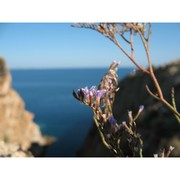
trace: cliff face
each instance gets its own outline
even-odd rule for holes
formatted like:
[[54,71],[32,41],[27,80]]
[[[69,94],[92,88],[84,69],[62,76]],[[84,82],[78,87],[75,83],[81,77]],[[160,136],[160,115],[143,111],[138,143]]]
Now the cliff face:
[[[53,139],[49,137],[45,137],[41,134],[39,126],[34,122],[33,121],[34,115],[26,110],[25,111],[25,106],[24,102],[17,92],[16,91],[12,89],[11,84],[12,80],[11,75],[6,65],[4,60],[0,57],[0,140],[3,140],[7,145],[10,144],[14,143],[19,144],[23,151],[26,151],[31,148],[33,144],[37,144],[42,147],[47,145],[51,143]],[[37,156],[36,152],[35,153]]]
[[[147,83],[149,87],[155,93],[155,89],[152,80],[148,77],[139,72],[134,73],[136,74],[131,74],[119,83],[120,90],[117,92],[114,104],[113,111],[114,117],[120,122],[124,121],[128,119],[127,115],[127,111],[131,110],[135,113],[137,112],[140,105],[144,105],[145,109],[140,117],[137,121],[137,126],[138,130],[142,136],[144,142],[143,155],[146,156],[153,156],[153,154],[158,153],[160,149],[167,148],[171,145],[175,147],[175,149],[172,153],[173,156],[180,156],[180,126],[177,121],[174,117],[172,113],[161,103],[156,100],[147,93],[145,86]],[[154,70],[165,97],[171,103],[171,88],[174,86],[177,109],[180,110],[180,59],[167,65],[162,66]],[[88,156],[99,157],[112,156],[109,152],[104,146],[101,141],[100,137],[96,128],[94,124],[88,135],[82,147],[78,152],[78,156]],[[128,147],[124,146],[125,151],[128,151]]]
[[19,145],[16,143],[8,143],[8,144],[3,141],[0,141],[0,157],[33,157],[33,155],[28,151],[23,151],[20,146],[21,145]]

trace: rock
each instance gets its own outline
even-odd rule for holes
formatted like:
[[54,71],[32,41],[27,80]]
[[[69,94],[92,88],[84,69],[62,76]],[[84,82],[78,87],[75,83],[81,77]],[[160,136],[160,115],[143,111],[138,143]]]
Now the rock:
[[[157,153],[163,148],[167,149],[171,145],[175,147],[174,151],[172,152],[172,156],[180,156],[180,125],[172,114],[167,107],[160,102],[156,100],[151,96],[150,96],[146,90],[145,85],[148,84],[149,88],[155,93],[155,89],[152,80],[147,76],[139,72],[131,74],[120,82],[119,83],[120,90],[116,94],[115,101],[113,107],[113,111],[114,117],[120,122],[128,120],[127,111],[132,109],[133,113],[137,112],[140,105],[144,105],[145,108],[139,119],[137,121],[137,128],[141,135],[144,142],[143,151],[143,155],[147,157],[152,156],[153,158],[153,154]],[[171,88],[174,87],[175,93],[176,104],[178,111],[180,108],[180,60],[173,61],[169,64],[161,66],[155,69],[155,73],[163,92],[165,98],[171,103]],[[97,129],[94,124],[88,135],[82,147],[77,154],[79,156],[83,156],[90,157],[88,156],[98,157],[113,156],[107,150],[102,143],[99,135]],[[128,148],[124,145],[125,151],[128,152]]]
[[7,70],[6,64],[3,58],[0,58],[0,96],[6,95],[9,91],[11,88],[11,76],[8,69]]
[[0,157],[33,157],[31,153],[29,151],[25,152],[26,151],[21,150],[21,148],[18,144],[14,143],[8,144],[3,141],[0,141]]
[[39,127],[34,121],[33,123],[34,114],[25,110],[25,104],[21,97],[20,96],[11,86],[12,81],[10,72],[9,71],[4,60],[0,57],[0,140],[2,140],[8,145],[9,145],[13,143],[19,144],[23,151],[26,151],[31,148],[32,144],[36,143],[37,144],[41,147],[46,147],[51,144],[54,140],[54,138],[42,135]]

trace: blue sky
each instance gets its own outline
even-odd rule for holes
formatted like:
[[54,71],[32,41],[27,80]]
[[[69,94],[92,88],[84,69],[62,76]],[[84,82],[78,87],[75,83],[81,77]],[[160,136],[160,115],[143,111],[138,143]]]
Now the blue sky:
[[[94,31],[87,29],[72,28],[70,23],[0,23],[0,55],[6,59],[8,64],[11,69],[18,68],[60,68],[93,67],[107,67],[114,60],[121,61],[121,67],[134,67],[133,65],[111,41]],[[153,64],[157,66],[171,61],[180,57],[180,23],[152,23],[152,32],[150,50]],[[136,36],[135,53],[135,57],[139,63],[144,66],[147,66],[146,57],[142,45]],[[126,44],[122,43],[125,46],[126,48]]]

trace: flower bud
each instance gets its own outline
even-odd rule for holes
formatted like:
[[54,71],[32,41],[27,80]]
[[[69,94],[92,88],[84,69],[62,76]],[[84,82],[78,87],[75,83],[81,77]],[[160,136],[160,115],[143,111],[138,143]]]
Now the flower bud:
[[154,154],[154,157],[157,158],[158,158],[158,154]]
[[139,113],[141,113],[144,109],[144,105],[141,105],[139,108]]
[[108,121],[109,121],[110,124],[114,126],[115,125],[117,121],[116,120],[113,116],[111,116]]
[[175,148],[176,147],[170,146],[169,149],[171,151],[173,151]]

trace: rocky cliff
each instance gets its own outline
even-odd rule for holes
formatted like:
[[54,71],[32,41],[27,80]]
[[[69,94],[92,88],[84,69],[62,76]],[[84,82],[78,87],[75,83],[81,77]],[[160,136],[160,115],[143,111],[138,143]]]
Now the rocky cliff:
[[[152,80],[148,77],[140,72],[136,72],[131,74],[120,82],[119,83],[120,90],[116,94],[113,110],[114,117],[120,122],[128,120],[127,114],[127,110],[131,110],[135,113],[137,112],[140,105],[144,105],[145,109],[140,117],[137,121],[137,125],[138,129],[142,136],[144,142],[143,155],[147,157],[159,152],[160,149],[167,148],[171,145],[175,147],[175,149],[172,154],[172,156],[180,156],[180,126],[177,121],[169,110],[160,102],[151,97],[145,89],[145,85],[148,84],[151,90],[155,93],[155,89]],[[169,64],[161,66],[155,69],[155,73],[159,82],[165,97],[171,103],[171,88],[174,86],[177,109],[180,110],[180,60],[177,60]],[[94,123],[82,147],[77,154],[78,156],[95,157],[101,157],[112,156],[109,152],[104,146],[101,141],[100,137]],[[125,144],[124,150],[128,152],[128,148]]]
[[33,157],[33,156],[31,152],[22,150],[20,145],[16,143],[7,143],[3,141],[0,141],[0,157]]
[[11,75],[9,71],[3,58],[0,58],[0,140],[2,140],[8,145],[14,143],[18,144],[24,152],[31,148],[32,153],[37,156],[41,154],[43,148],[53,142],[53,138],[49,137],[42,136],[39,126],[34,122],[33,123],[34,114],[25,110],[25,104],[21,97],[20,96],[11,86],[12,80]]

